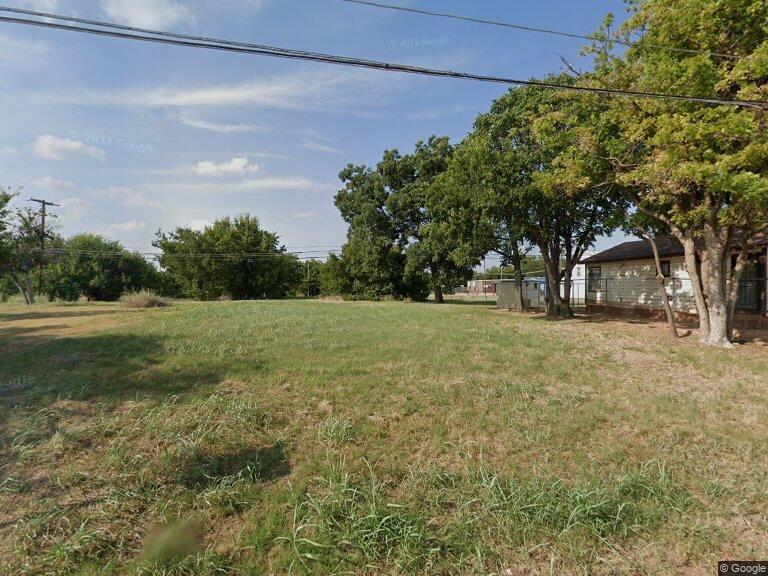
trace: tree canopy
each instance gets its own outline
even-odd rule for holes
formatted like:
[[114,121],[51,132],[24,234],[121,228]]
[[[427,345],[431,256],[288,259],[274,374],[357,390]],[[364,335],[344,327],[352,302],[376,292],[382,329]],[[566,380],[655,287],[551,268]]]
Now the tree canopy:
[[96,234],[80,234],[63,241],[56,242],[56,253],[44,274],[44,289],[50,299],[59,299],[71,301],[84,297],[89,300],[106,301],[115,301],[125,292],[146,289],[158,290],[160,282],[160,275],[157,269],[139,254],[128,252],[119,242],[106,239]]
[[225,297],[236,299],[259,299],[284,297],[298,286],[303,276],[303,265],[281,245],[277,235],[262,229],[257,218],[245,213],[234,218],[224,217],[202,231],[180,227],[169,233],[158,232],[153,245],[163,251],[158,261],[176,285],[181,296],[207,300]]
[[[712,346],[728,346],[739,281],[749,241],[768,226],[768,113],[763,109],[648,100],[613,99],[609,115],[620,129],[620,145],[612,155],[617,179],[636,208],[664,225],[685,247],[687,270],[691,278],[700,322],[702,340]],[[607,56],[605,42],[593,48],[600,55],[595,73],[585,81],[616,87],[728,99],[768,100],[768,4],[761,0],[682,0],[674,2],[659,0],[635,0],[628,2],[632,15],[618,30],[622,38],[638,37],[634,46],[621,55]],[[741,252],[734,266],[732,259],[732,246],[739,245]]]

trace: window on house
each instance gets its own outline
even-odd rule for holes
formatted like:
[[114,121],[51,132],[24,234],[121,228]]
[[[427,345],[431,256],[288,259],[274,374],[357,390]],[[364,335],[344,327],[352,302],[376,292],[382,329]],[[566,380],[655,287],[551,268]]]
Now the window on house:
[[662,274],[663,276],[668,278],[671,277],[671,270],[670,261],[660,261],[660,265]]
[[588,283],[588,292],[596,292],[600,291],[601,287],[601,266],[596,266],[594,267],[589,267],[587,271]]

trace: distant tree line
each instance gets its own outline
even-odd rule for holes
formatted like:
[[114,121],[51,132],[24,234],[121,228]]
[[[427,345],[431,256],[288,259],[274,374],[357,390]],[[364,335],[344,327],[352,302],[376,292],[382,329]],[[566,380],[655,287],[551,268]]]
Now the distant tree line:
[[11,201],[17,193],[0,189],[0,299],[19,293],[29,305],[40,295],[50,300],[75,301],[81,299],[96,301],[114,301],[127,291],[150,290],[164,296],[206,300],[280,298],[288,296],[313,296],[336,291],[334,280],[328,279],[322,262],[302,262],[280,245],[278,236],[261,228],[257,219],[246,214],[231,218],[223,218],[202,230],[180,227],[169,233],[158,232],[153,245],[160,249],[159,257],[150,261],[144,255],[126,250],[119,242],[92,233],[80,234],[64,239],[49,226],[43,231],[39,215],[28,209],[11,209]]

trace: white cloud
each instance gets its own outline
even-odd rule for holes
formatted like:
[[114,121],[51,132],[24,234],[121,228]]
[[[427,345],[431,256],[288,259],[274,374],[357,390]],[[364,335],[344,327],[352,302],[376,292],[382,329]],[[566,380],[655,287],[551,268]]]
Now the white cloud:
[[195,128],[224,134],[253,132],[259,130],[265,130],[266,127],[243,124],[226,124],[210,122],[200,119],[191,117],[183,113],[180,118],[181,123],[187,126]]
[[231,194],[242,194],[254,192],[276,192],[280,191],[295,192],[322,192],[338,189],[335,185],[322,183],[300,176],[287,176],[283,177],[254,178],[234,181],[199,182],[179,181],[154,184],[152,190],[155,195],[172,198],[187,197],[191,195],[201,195],[207,198],[214,194],[218,195]]
[[205,220],[193,220],[187,224],[187,228],[198,231],[203,231],[207,227],[213,226],[211,221]]
[[18,155],[19,151],[14,148],[10,147],[2,147],[4,148],[0,148],[0,154],[9,155]]
[[64,208],[83,208],[92,205],[92,202],[76,197],[68,197],[70,198],[65,198],[59,201],[60,206]]
[[18,38],[11,35],[0,33],[0,65],[7,67],[24,68],[32,66],[38,66],[46,62],[49,52],[49,45],[41,41],[27,38]]
[[108,17],[119,23],[139,27],[157,29],[165,29],[194,22],[194,14],[190,8],[174,0],[101,0],[101,7]]
[[17,0],[15,4],[37,11],[50,13],[58,11],[59,7],[59,3],[58,0]]
[[309,211],[307,212],[301,212],[292,214],[287,218],[290,220],[294,220],[311,219],[316,217],[314,212]]
[[271,190],[292,191],[306,191],[315,190],[328,187],[328,185],[319,184],[303,177],[272,177],[274,178],[252,179],[230,184],[223,190],[235,191],[267,191]]
[[80,141],[67,138],[61,138],[51,135],[40,135],[37,140],[34,147],[34,151],[35,155],[41,158],[56,160],[66,160],[81,156],[89,157],[103,162],[106,156],[104,151]]
[[122,200],[123,206],[129,207],[163,208],[163,203],[147,198],[143,193],[136,193],[129,195]]
[[109,227],[110,230],[123,231],[133,231],[147,228],[146,227],[146,222],[132,221],[127,222],[112,224]]
[[122,198],[126,197],[135,193],[133,189],[129,187],[123,186],[109,186],[108,188],[102,189],[93,190],[93,194],[98,197],[118,198]]
[[290,156],[278,154],[263,152],[238,152],[237,155],[240,156],[246,156],[258,158],[264,158],[284,160],[289,160],[293,158]]
[[338,149],[323,143],[317,141],[310,138],[305,138],[303,142],[303,147],[310,150],[322,152],[337,155],[343,155],[344,153]]
[[71,188],[75,185],[73,182],[66,180],[61,180],[48,176],[46,176],[39,179],[32,181],[31,184],[39,188],[47,190],[54,190],[64,188]]
[[69,222],[82,218],[92,204],[91,202],[77,197],[70,197],[60,200],[58,203],[65,219]]
[[257,12],[261,11],[266,4],[268,0],[229,0],[229,4],[233,5],[234,7],[246,10],[252,10]]
[[130,187],[122,186],[111,186],[105,189],[92,190],[92,194],[97,197],[117,200],[122,206],[132,208],[145,208],[158,209],[163,208],[163,204],[159,201],[152,199]]
[[132,91],[88,92],[69,94],[56,94],[50,97],[58,102],[70,104],[128,107],[154,107],[159,108],[256,106],[286,109],[339,110],[352,113],[364,107],[383,105],[388,94],[398,90],[398,82],[389,77],[368,71],[352,70],[339,70],[329,71],[304,70],[303,72],[280,77],[267,78],[241,84],[200,87],[189,86],[179,87],[143,88]]
[[212,161],[202,161],[197,163],[194,168],[195,173],[200,175],[217,177],[227,175],[243,175],[257,172],[259,168],[257,164],[249,162],[248,158],[244,157],[235,157],[228,161],[220,163],[216,163]]

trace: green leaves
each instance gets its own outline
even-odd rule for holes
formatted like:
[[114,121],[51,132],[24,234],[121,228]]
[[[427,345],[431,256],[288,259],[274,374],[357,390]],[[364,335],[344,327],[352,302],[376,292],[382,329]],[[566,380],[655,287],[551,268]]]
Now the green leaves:
[[262,229],[257,218],[245,213],[233,218],[223,218],[201,231],[179,228],[169,234],[159,233],[153,245],[164,250],[159,262],[178,286],[183,296],[204,299],[227,297],[238,299],[281,298],[299,284],[305,270],[294,255],[287,254],[284,247],[279,246],[279,237],[275,234]]
[[[705,224],[716,222],[748,231],[768,225],[766,221],[756,222],[755,217],[768,202],[764,181],[768,177],[767,112],[754,109],[645,102],[634,104],[634,113],[628,113],[628,104],[620,101],[612,103],[613,114],[623,133],[625,143],[621,164],[617,163],[619,181],[630,187],[634,199],[653,212],[698,236]],[[623,27],[624,34],[640,34],[637,47],[631,49],[611,68],[603,71],[603,82],[618,82],[635,88],[727,98],[764,98],[768,93],[768,49],[767,38],[768,4],[759,0],[683,0],[672,3],[659,0],[646,0],[633,4],[636,13]],[[672,50],[658,49],[659,45],[676,48]]]

